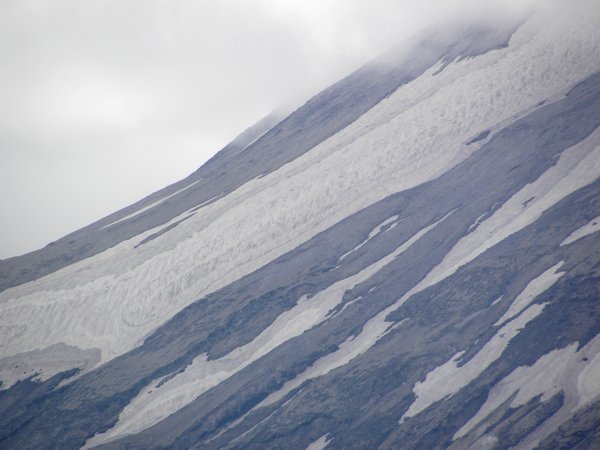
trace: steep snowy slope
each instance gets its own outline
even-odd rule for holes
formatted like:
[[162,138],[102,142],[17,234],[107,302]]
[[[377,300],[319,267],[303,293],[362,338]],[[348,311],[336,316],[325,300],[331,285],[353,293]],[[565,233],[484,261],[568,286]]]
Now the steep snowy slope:
[[0,448],[8,448],[386,448],[427,448],[588,447],[600,444],[600,233],[600,8],[595,0],[558,1],[522,20],[462,24],[422,33],[409,44],[371,63],[321,93],[286,117],[270,116],[248,130],[188,178],[29,255],[0,262]]

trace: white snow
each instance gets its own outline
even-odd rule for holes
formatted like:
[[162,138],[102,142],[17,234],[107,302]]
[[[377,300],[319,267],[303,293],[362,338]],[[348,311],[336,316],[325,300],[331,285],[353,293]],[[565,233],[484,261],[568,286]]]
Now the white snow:
[[329,434],[325,434],[315,441],[310,444],[306,449],[307,450],[324,450],[327,446],[329,442],[328,435]]
[[[246,436],[254,432],[263,423],[269,420],[273,416],[277,414],[280,410],[284,408],[294,400],[302,391],[301,390],[296,393],[289,399],[271,412],[271,413],[254,425],[249,429],[243,433],[239,435],[229,443],[232,444]],[[253,411],[252,409],[241,416],[229,423],[222,427],[219,432],[207,440],[206,439],[206,443],[213,441],[231,429],[235,427],[244,421]]]
[[[319,359],[303,372],[287,382],[277,391],[271,394],[256,407],[257,408],[271,404],[279,400],[306,381],[326,374],[333,370],[346,364],[373,346],[382,337],[394,327],[400,326],[404,321],[394,325],[384,321],[388,314],[399,307],[398,301],[367,321],[358,335],[349,338],[339,346],[337,350]],[[405,250],[449,216],[453,212],[450,212],[440,220],[430,225],[417,233],[397,250],[398,254]]]
[[565,272],[557,272],[560,267],[565,263],[561,261],[530,282],[522,292],[514,300],[506,312],[495,324],[496,327],[511,319],[531,304],[532,301],[552,286],[563,276]]
[[111,429],[89,441],[88,445],[98,445],[123,435],[138,432],[151,426],[188,404],[204,392],[223,381],[266,354],[281,344],[328,319],[330,311],[342,302],[344,294],[358,284],[370,278],[408,248],[424,234],[436,225],[436,223],[420,231],[385,257],[352,276],[337,282],[312,297],[303,296],[294,307],[278,316],[274,322],[249,343],[235,349],[220,359],[208,361],[205,354],[198,356],[184,371],[165,382],[161,379],[155,380],[145,388],[123,410],[116,425]]
[[577,389],[579,397],[578,403],[574,410],[579,410],[590,403],[600,395],[600,352],[597,352],[593,357],[589,358],[587,364],[580,373],[577,382]]
[[469,447],[470,449],[483,450],[492,450],[497,447],[498,439],[496,436],[486,434],[477,440],[473,445]]
[[277,391],[271,394],[253,409],[256,409],[270,405],[280,400],[293,390],[297,388],[307,381],[325,375],[333,370],[346,364],[369,349],[383,336],[393,328],[401,325],[404,321],[397,324],[393,325],[382,320],[371,320],[366,323],[361,332],[357,336],[349,338],[339,346],[337,350],[319,359],[303,372],[294,378],[288,381]]
[[[47,348],[42,351],[38,350],[33,351],[17,356],[9,356],[4,358],[0,358],[0,378],[6,385],[12,385],[18,381],[26,377],[33,377],[33,381],[45,381],[55,374],[69,370],[75,367],[84,369],[96,365],[100,357],[99,351],[92,349],[84,351],[62,344],[57,344]],[[46,368],[46,370],[40,373],[40,367]]]
[[180,193],[190,188],[202,180],[202,179],[197,180],[182,188],[167,196],[130,214],[122,218],[108,224],[99,229],[104,229],[139,215],[148,210],[162,203]]
[[200,208],[210,203],[223,196],[224,194],[225,193],[221,193],[217,195],[208,199],[195,206],[194,206],[187,211],[187,212],[191,212],[195,211]]
[[351,250],[340,257],[338,261],[341,261],[351,254],[355,252],[361,248],[365,245],[372,239],[381,233],[382,229],[387,226],[391,224],[391,226],[385,231],[388,231],[397,225],[399,216],[395,215],[390,217],[378,225],[371,231],[366,239]]
[[[143,246],[132,249],[140,240],[161,229],[150,230],[103,252],[34,281],[0,293],[0,358],[43,349],[61,343],[84,350],[99,348],[103,363],[141,344],[145,337],[179,310],[205,295],[259,268],[351,214],[393,193],[410,188],[437,177],[468,157],[478,147],[461,144],[474,134],[522,114],[543,100],[567,88],[600,68],[600,8],[582,6],[585,2],[574,1],[560,14],[552,17],[553,26],[547,28],[548,18],[534,16],[515,33],[509,47],[451,64],[434,77],[439,65],[398,90],[350,125],[299,158],[274,172],[252,181],[198,211],[194,216]],[[600,158],[594,153],[591,159],[581,160],[590,167],[589,177],[580,169],[575,174],[591,178]],[[537,197],[528,208],[543,209]],[[576,182],[556,187],[556,191],[575,186]],[[569,30],[557,37],[556,30]],[[485,221],[472,235],[484,228]]]
[[498,297],[495,301],[494,299],[494,302],[492,302],[491,306],[493,306],[500,302],[502,300],[503,296]]
[[560,245],[563,246],[568,245],[582,238],[592,234],[600,230],[600,215],[587,224],[571,233]]
[[454,436],[454,441],[473,431],[478,432],[485,428],[486,418],[504,403],[516,394],[509,406],[515,409],[541,394],[541,401],[546,401],[563,390],[565,398],[563,406],[523,441],[519,444],[521,448],[533,448],[543,439],[567,420],[577,411],[596,400],[600,397],[600,371],[600,335],[598,335],[578,351],[576,342],[564,348],[554,350],[543,356],[531,366],[519,367],[492,388],[485,403],[479,410]]
[[[289,399],[280,406],[274,410],[264,418],[254,425],[248,430],[234,438],[229,444],[233,444],[238,441],[251,434],[258,430],[261,425],[266,422],[272,417],[294,400],[294,398],[300,393],[297,393]],[[240,419],[237,419],[233,422],[237,423],[241,422],[251,411],[242,416]]]
[[[573,192],[595,181],[600,175],[600,128],[597,128],[594,132],[581,142],[564,151],[555,165],[542,174],[538,179],[522,188],[476,228],[457,242],[440,263],[417,285],[406,295],[412,295],[438,283],[453,274],[461,267],[474,259],[488,249],[534,222],[548,209]],[[530,200],[525,208],[522,204]]]
[[438,401],[450,397],[477,378],[481,373],[500,357],[510,342],[526,325],[543,311],[545,305],[535,304],[526,309],[523,313],[500,329],[481,349],[478,353],[462,366],[458,366],[459,359],[466,352],[462,351],[455,355],[447,362],[428,373],[424,381],[416,383],[413,389],[416,399],[402,417],[400,423],[406,418],[414,416]]
[[486,216],[488,214],[487,210],[486,212],[482,214],[476,219],[474,223],[469,226],[468,231],[469,232],[478,227],[481,222]]

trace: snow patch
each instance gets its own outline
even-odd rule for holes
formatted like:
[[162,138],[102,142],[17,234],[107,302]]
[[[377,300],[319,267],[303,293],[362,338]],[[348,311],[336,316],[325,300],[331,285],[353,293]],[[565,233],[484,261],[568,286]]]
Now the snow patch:
[[[379,313],[365,323],[361,332],[356,336],[351,337],[341,344],[337,350],[319,359],[303,372],[285,383],[283,387],[271,394],[254,409],[269,405],[278,401],[306,381],[326,374],[333,370],[346,364],[373,346],[376,342],[393,328],[401,325],[404,321],[394,325],[385,320],[388,314],[400,306],[396,303]],[[398,254],[404,251],[444,220],[453,212],[449,212],[441,219],[425,228],[415,235],[398,249]]]
[[306,449],[307,450],[324,450],[327,446],[329,442],[328,434],[325,434],[315,441],[310,444]]
[[486,212],[482,214],[476,219],[474,223],[469,226],[468,231],[469,233],[478,227],[481,222],[488,214],[487,210]]
[[494,325],[498,326],[517,315],[533,302],[535,298],[547,290],[557,282],[566,272],[557,272],[560,267],[564,264],[564,260],[549,269],[533,280],[529,282],[525,288],[514,300],[506,312]]
[[339,260],[340,262],[348,256],[361,248],[365,245],[372,239],[381,233],[383,229],[387,226],[389,226],[384,232],[391,229],[399,223],[398,219],[399,217],[398,215],[394,215],[384,221],[378,225],[371,231],[366,239],[351,250],[340,257]]
[[[534,222],[548,209],[567,196],[593,182],[600,176],[600,128],[598,128],[584,140],[564,151],[555,165],[542,174],[538,179],[524,187],[507,201],[487,219],[480,223],[478,227],[458,241],[439,264],[419,283],[406,295],[413,295],[447,278],[488,249]],[[535,197],[528,205],[526,209],[523,209],[522,202]]]
[[[0,293],[0,358],[62,343],[82,350],[100,348],[103,363],[138,346],[144,338],[185,306],[267,264],[346,217],[394,193],[408,189],[437,177],[469,157],[479,147],[462,144],[476,133],[508,121],[600,69],[600,8],[580,8],[581,4],[573,1],[564,13],[554,18],[553,27],[547,27],[547,17],[534,16],[516,31],[508,47],[450,64],[434,77],[440,65],[433,67],[415,80],[402,86],[350,125],[287,165],[257,180],[250,181],[233,192],[202,208],[198,213],[176,227],[134,250],[135,243],[161,229],[152,230],[47,276]],[[580,185],[597,173],[598,155],[594,153],[584,161],[590,169],[589,178],[584,169],[573,171],[573,178],[582,175]],[[543,210],[544,197],[537,196],[525,211]],[[576,181],[556,186],[548,195],[575,187]],[[484,233],[487,219],[469,236]],[[468,260],[454,256],[449,259],[452,266]],[[487,238],[475,243],[477,248],[486,248]],[[557,40],[555,29],[569,30]],[[506,230],[522,227],[521,223],[506,226]],[[433,274],[430,283],[439,278]]]
[[562,390],[565,396],[563,406],[534,431],[519,445],[523,448],[532,448],[572,416],[575,412],[597,400],[600,396],[600,384],[598,375],[600,367],[600,334],[578,351],[576,342],[564,348],[554,350],[543,356],[531,366],[523,366],[516,369],[492,388],[485,403],[479,410],[454,436],[454,440],[460,439],[485,422],[487,417],[515,395],[509,407],[514,408],[524,405],[537,396],[541,396],[541,401],[547,401]]
[[100,229],[104,229],[137,216],[150,209],[155,207],[178,194],[190,188],[202,180],[202,178],[196,181],[195,181],[181,189],[180,189],[173,193],[147,206],[111,223],[100,228]]
[[24,378],[30,378],[34,381],[46,381],[55,375],[69,370],[73,368],[85,369],[96,365],[100,358],[100,351],[97,349],[82,350],[62,344],[56,344],[49,347],[8,357],[0,358],[0,378],[3,384],[1,388],[6,389]]
[[423,382],[417,382],[413,388],[416,398],[400,420],[400,424],[408,417],[413,417],[436,402],[447,398],[455,394],[474,380],[487,368],[500,357],[510,342],[525,326],[542,312],[545,305],[535,304],[526,309],[521,315],[500,329],[479,351],[475,356],[462,366],[458,366],[461,356],[466,352],[462,351],[452,357],[449,361],[429,372]]
[[344,294],[358,284],[364,282],[396,258],[436,224],[420,231],[388,255],[352,276],[337,282],[312,297],[302,296],[294,307],[278,316],[271,324],[249,343],[233,350],[225,356],[216,360],[208,360],[206,354],[196,357],[186,369],[165,382],[161,379],[154,381],[140,392],[124,409],[114,427],[89,441],[89,445],[98,445],[128,434],[139,432],[153,425],[191,402],[200,395],[236,373],[288,340],[300,335],[305,331],[316,326],[328,318],[331,311],[342,302]]
[[592,234],[596,232],[600,231],[600,215],[587,224],[570,234],[560,245],[563,246],[568,245],[582,238]]

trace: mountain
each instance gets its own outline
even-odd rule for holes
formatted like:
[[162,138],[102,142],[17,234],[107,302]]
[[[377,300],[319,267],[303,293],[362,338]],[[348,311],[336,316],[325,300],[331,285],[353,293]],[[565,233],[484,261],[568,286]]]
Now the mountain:
[[329,449],[600,448],[600,215],[600,9],[596,0],[551,1],[523,18],[474,19],[423,32],[320,93],[289,115],[271,115],[243,134],[187,178],[30,254],[0,261],[0,448],[160,448]]

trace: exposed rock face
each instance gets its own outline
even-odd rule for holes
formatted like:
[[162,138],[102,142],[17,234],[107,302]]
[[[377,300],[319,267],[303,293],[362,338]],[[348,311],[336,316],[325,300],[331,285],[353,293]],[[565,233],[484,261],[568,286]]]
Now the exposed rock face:
[[359,69],[284,118],[270,117],[242,135],[186,179],[29,255],[0,261],[0,448],[359,448],[593,448],[600,445],[600,31],[600,10],[594,0],[578,0],[540,11],[515,24],[458,26],[443,33],[422,33],[411,44]]

